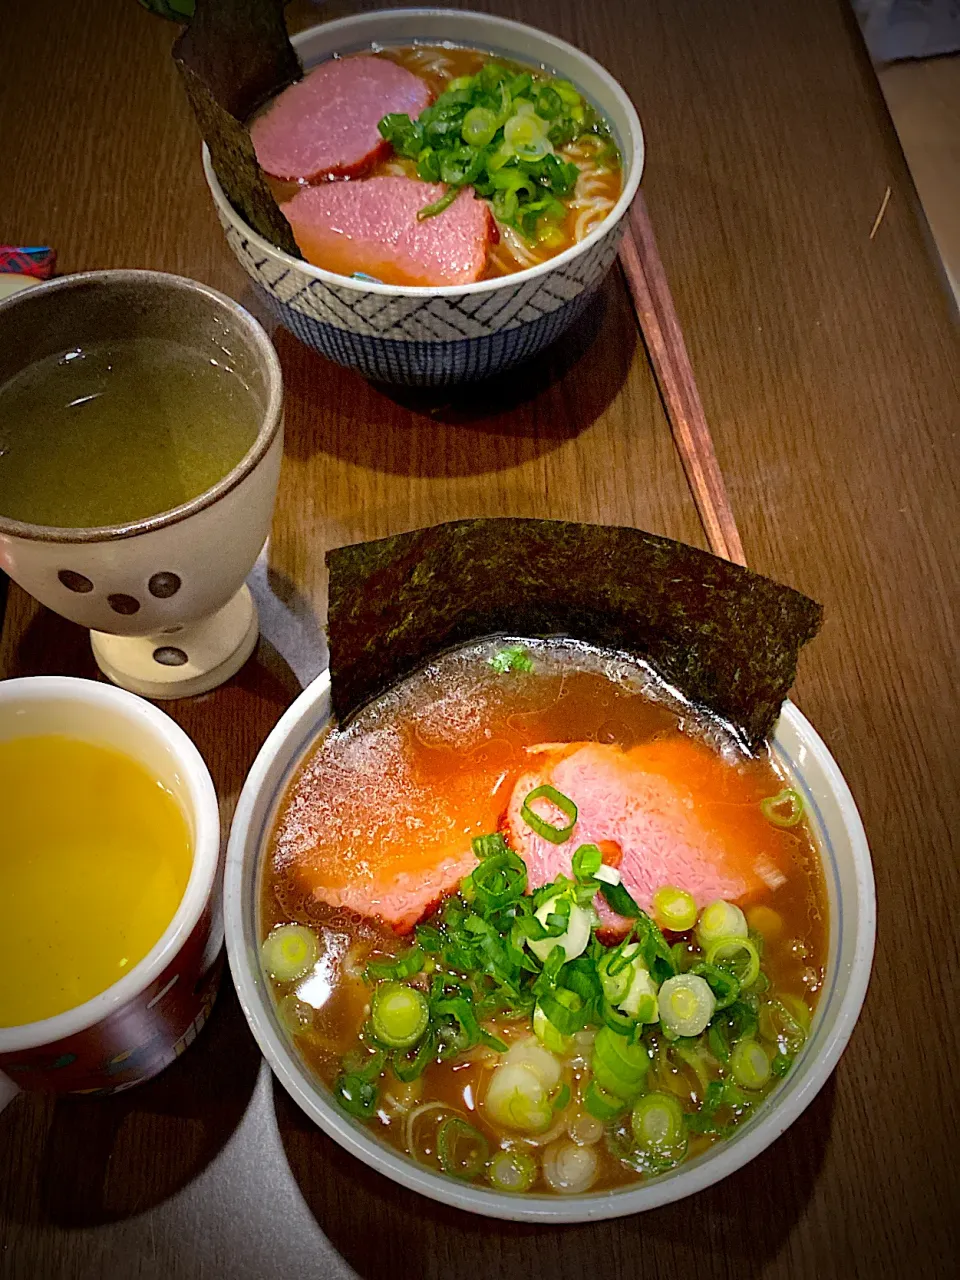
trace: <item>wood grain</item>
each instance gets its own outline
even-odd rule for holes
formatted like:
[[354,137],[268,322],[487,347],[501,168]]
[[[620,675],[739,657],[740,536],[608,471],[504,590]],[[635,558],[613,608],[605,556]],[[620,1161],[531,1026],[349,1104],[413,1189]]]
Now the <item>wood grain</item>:
[[638,192],[631,206],[619,251],[619,260],[656,377],[673,437],[712,553],[746,566],[745,554],[702,404],[643,193]]
[[[558,1230],[493,1223],[444,1210],[367,1171],[309,1125],[269,1078],[229,988],[199,1042],[160,1080],[112,1101],[83,1103],[20,1097],[0,1117],[0,1276],[26,1280],[348,1277],[455,1280],[494,1277],[762,1277],[947,1276],[957,1255],[955,1156],[958,1034],[945,1009],[957,986],[957,645],[960,369],[956,316],[878,87],[842,0],[470,0],[560,33],[601,59],[635,97],[650,148],[644,189],[750,564],[823,600],[828,622],[803,662],[797,698],[832,748],[860,803],[874,853],[880,910],[877,962],[863,1018],[830,1084],[789,1131],[745,1170],[692,1200],[632,1219]],[[698,543],[703,539],[620,279],[614,274],[595,313],[559,348],[502,382],[452,399],[389,397],[277,335],[287,386],[289,440],[269,556],[253,578],[265,623],[257,658],[222,691],[169,708],[206,754],[228,817],[254,752],[297,689],[323,662],[323,553],[328,546],[454,517],[498,513],[626,522]],[[251,302],[245,279],[226,249],[201,177],[196,133],[168,55],[175,29],[126,0],[49,0],[4,8],[0,82],[5,160],[0,206],[3,239],[56,245],[63,270],[129,264],[184,272]],[[11,588],[0,650],[0,673],[94,672],[85,635]],[[358,6],[296,2],[289,11],[298,25]],[[892,198],[873,241],[869,233],[887,185]]]

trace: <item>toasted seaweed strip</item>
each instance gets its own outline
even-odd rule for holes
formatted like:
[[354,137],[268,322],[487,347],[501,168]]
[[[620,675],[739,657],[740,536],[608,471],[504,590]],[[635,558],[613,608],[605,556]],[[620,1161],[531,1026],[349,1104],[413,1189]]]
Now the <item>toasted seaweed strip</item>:
[[275,200],[259,164],[245,121],[264,103],[303,75],[302,67],[288,37],[284,21],[282,0],[198,0],[194,19],[174,44],[173,54],[204,139],[210,151],[213,168],[228,199],[244,220],[265,239],[296,258],[302,258],[289,224]]
[[329,629],[333,708],[341,724],[368,701],[440,651],[488,635],[530,636],[564,635],[642,657],[687,698],[728,720],[752,748],[769,734],[794,678],[799,650],[818,631],[822,607],[799,592],[693,547],[634,529],[542,520],[504,518],[463,520],[329,551]]

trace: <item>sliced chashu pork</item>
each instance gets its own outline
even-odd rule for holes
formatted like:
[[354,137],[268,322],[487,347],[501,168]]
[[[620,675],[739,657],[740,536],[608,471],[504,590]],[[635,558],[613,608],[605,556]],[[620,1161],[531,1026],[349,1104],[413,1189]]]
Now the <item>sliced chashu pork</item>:
[[[680,735],[650,741],[628,750],[596,743],[549,744],[531,751],[532,768],[515,784],[504,823],[506,839],[527,863],[530,889],[535,889],[561,875],[571,875],[571,857],[580,844],[598,844],[606,862],[619,869],[622,882],[640,907],[650,912],[654,891],[667,884],[688,890],[700,907],[720,898],[739,902],[763,889],[771,870],[755,857],[757,838],[762,839],[761,815],[743,811],[751,806],[718,806],[728,766],[708,748]],[[521,816],[521,806],[532,790],[549,783],[578,806],[577,822],[569,839],[558,846],[536,833]],[[605,936],[623,934],[630,925],[598,895],[596,903]],[[533,810],[560,828],[567,819],[546,800],[534,801]]]
[[494,225],[487,206],[466,188],[445,211],[421,220],[418,211],[443,197],[446,187],[400,176],[381,176],[360,181],[327,183],[304,189],[282,207],[302,252],[310,263],[349,277],[358,272],[389,284],[420,286],[460,285],[477,280],[483,270]]
[[386,113],[404,113],[415,119],[430,102],[430,89],[420,77],[387,59],[367,54],[326,61],[281,93],[267,109],[251,123],[250,132],[260,167],[276,178],[295,181],[314,181],[335,177],[354,177],[368,171],[390,148],[378,131],[378,122]]

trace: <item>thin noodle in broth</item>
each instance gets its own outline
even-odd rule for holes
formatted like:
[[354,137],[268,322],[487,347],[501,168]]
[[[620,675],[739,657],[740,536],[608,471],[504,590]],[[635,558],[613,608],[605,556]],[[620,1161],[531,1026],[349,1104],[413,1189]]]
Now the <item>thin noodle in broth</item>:
[[[490,242],[480,280],[506,276],[544,263],[583,240],[607,217],[621,195],[623,182],[619,159],[604,138],[594,134],[584,134],[573,142],[553,148],[556,156],[577,166],[580,172],[573,192],[559,198],[567,213],[554,224],[549,237],[526,235],[497,218],[495,235]],[[458,78],[476,76],[487,63],[496,62],[516,71],[537,73],[541,70],[472,49],[414,45],[376,50],[376,55],[395,62],[427,82],[435,100]],[[356,180],[372,177],[397,177],[418,178],[417,161],[392,151]],[[279,202],[291,199],[304,185],[267,177]]]

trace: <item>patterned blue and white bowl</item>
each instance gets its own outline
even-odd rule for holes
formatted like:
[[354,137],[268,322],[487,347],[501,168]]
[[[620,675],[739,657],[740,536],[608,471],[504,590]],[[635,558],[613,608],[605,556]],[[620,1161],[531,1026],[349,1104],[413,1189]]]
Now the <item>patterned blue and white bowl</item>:
[[644,141],[637,114],[627,94],[600,65],[570,44],[521,24],[488,15],[439,9],[411,9],[374,12],[325,23],[292,39],[306,68],[335,54],[368,48],[373,44],[447,43],[475,47],[544,67],[572,81],[610,122],[623,157],[623,194],[605,220],[579,243],[541,265],[507,276],[466,285],[431,288],[387,285],[343,277],[289,256],[256,234],[233,209],[214,174],[206,146],[202,152],[205,172],[229,245],[280,322],[307,345],[331,359],[379,381],[412,386],[446,385],[489,377],[533,356],[557,338],[583,311],[613,263],[623,229],[623,218],[639,186],[644,160]]

